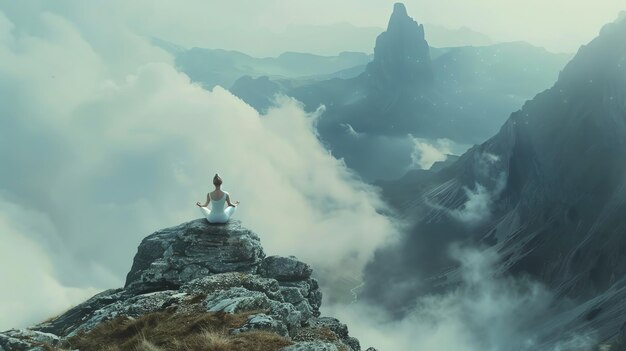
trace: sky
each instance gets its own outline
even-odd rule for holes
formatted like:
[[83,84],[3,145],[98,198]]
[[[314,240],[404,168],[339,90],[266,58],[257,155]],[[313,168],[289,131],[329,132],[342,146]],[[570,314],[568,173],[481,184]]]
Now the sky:
[[[386,210],[376,189],[362,182],[318,142],[313,125],[320,112],[306,113],[297,101],[285,98],[263,116],[221,87],[207,92],[175,68],[173,56],[150,43],[149,37],[159,37],[187,47],[196,46],[235,49],[259,55],[274,55],[297,46],[328,54],[341,48],[360,50],[370,44],[355,28],[384,28],[393,4],[387,1],[186,1],[121,1],[93,2],[24,0],[0,3],[0,148],[0,278],[9,289],[0,289],[0,330],[31,324],[60,312],[103,289],[121,286],[139,241],[156,230],[201,216],[194,203],[205,198],[212,175],[218,171],[234,200],[242,201],[236,216],[259,235],[268,254],[295,255],[321,269],[345,268],[345,274],[357,273],[377,248],[390,240],[398,226],[381,212]],[[496,40],[524,40],[557,51],[571,51],[597,34],[602,25],[615,19],[621,6],[617,1],[524,1],[406,1],[409,14],[419,21],[451,28],[466,26]],[[301,41],[300,32],[314,39],[319,25],[349,29],[327,46],[324,40]],[[415,161],[432,164],[440,155]]]
[[[372,51],[375,38],[386,26],[395,1],[381,0],[346,0],[342,1],[320,0],[274,0],[256,1],[244,0],[222,1],[189,0],[184,2],[169,0],[137,0],[120,6],[118,2],[81,2],[55,1],[55,5],[29,0],[3,4],[8,16],[14,18],[27,15],[28,9],[41,8],[72,15],[85,22],[104,13],[118,18],[136,32],[158,37],[186,47],[203,47],[239,50],[255,56],[275,56],[285,51],[305,51],[332,56],[341,51]],[[486,36],[494,42],[513,41],[526,41],[554,52],[572,53],[595,36],[603,25],[614,20],[626,6],[622,0],[551,0],[470,0],[407,0],[405,4],[410,16],[420,23],[426,23],[426,36],[435,47],[457,41],[449,36],[458,36],[459,32],[441,34],[439,28],[454,30],[465,27]],[[434,28],[431,32],[434,37],[429,38],[428,26]]]

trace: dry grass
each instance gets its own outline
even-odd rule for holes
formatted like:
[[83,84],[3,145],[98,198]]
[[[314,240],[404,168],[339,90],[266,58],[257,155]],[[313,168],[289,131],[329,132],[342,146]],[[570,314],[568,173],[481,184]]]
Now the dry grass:
[[201,313],[185,314],[169,312],[157,312],[145,315],[135,319],[120,317],[103,323],[88,333],[82,333],[68,340],[65,345],[60,346],[65,349],[79,349],[83,351],[184,351],[276,351],[291,344],[289,340],[274,333],[262,331],[255,331],[232,335],[228,334],[231,329],[242,326],[250,315],[259,311],[250,311],[245,313],[236,314],[218,313]]

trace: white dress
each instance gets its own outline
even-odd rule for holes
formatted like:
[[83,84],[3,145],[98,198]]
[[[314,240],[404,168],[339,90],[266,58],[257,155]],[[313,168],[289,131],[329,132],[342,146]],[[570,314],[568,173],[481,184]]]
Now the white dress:
[[203,214],[210,223],[226,223],[235,212],[236,208],[237,207],[229,206],[225,209],[226,197],[230,195],[225,191],[220,199],[216,200],[212,198],[210,192],[209,195],[211,208],[210,210],[206,207],[199,207]]

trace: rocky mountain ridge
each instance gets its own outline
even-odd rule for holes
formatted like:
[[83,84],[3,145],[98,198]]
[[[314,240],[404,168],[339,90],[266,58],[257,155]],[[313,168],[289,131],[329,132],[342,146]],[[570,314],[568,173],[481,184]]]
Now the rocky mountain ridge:
[[123,288],[106,290],[62,314],[30,328],[0,332],[0,351],[29,350],[46,350],[69,347],[74,350],[78,340],[101,326],[121,318],[132,320],[154,313],[165,312],[175,315],[216,313],[227,314],[247,313],[241,323],[226,331],[232,335],[244,335],[249,332],[266,331],[281,337],[285,346],[279,350],[361,351],[359,341],[349,335],[347,327],[335,318],[319,317],[322,294],[310,266],[292,257],[272,256],[266,257],[257,234],[243,227],[237,219],[225,225],[210,225],[205,219],[199,219],[155,232],[141,242]]
[[438,145],[439,139],[451,141],[450,145],[465,151],[469,145],[483,142],[497,131],[509,114],[538,92],[550,86],[570,56],[553,54],[525,43],[509,43],[481,47],[435,48],[429,47],[424,27],[411,17],[402,2],[394,5],[387,29],[377,37],[374,49],[374,59],[356,76],[316,81],[304,81],[243,77],[233,84],[230,91],[261,112],[276,104],[275,95],[283,94],[302,102],[307,111],[316,111],[321,106],[325,107],[316,124],[321,139],[335,157],[341,158],[366,181],[397,179],[408,170],[419,166],[415,164],[416,145],[414,138],[424,139],[432,145]]
[[[441,290],[455,283],[455,263],[446,252],[451,242],[491,247],[501,255],[498,272],[532,277],[552,290],[559,300],[573,300],[566,312],[548,315],[537,333],[547,343],[559,341],[564,330],[581,334],[592,332],[600,341],[614,337],[623,323],[626,270],[625,214],[626,208],[626,43],[626,20],[606,25],[598,37],[583,47],[565,68],[552,88],[539,94],[511,116],[496,135],[484,143],[473,147],[456,162],[436,172],[408,175],[399,181],[384,185],[387,198],[415,225],[398,247],[386,253],[381,252],[367,270],[369,296],[382,296],[378,286],[409,286],[407,280],[430,283],[415,284],[389,304],[398,308],[403,304],[401,295],[409,299],[416,295]],[[378,272],[376,266],[384,261],[385,272]]]

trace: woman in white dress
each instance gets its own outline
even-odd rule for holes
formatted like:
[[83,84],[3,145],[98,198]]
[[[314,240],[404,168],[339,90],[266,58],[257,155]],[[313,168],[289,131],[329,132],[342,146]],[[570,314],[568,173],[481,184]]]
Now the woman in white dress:
[[[203,214],[210,223],[226,223],[235,212],[236,208],[240,201],[236,201],[233,205],[231,202],[229,193],[221,190],[222,180],[217,173],[212,180],[215,187],[215,190],[207,194],[206,202],[202,205],[199,201],[195,204],[199,207]],[[210,210],[206,207],[211,203],[211,208]],[[228,204],[225,209],[224,204]]]

